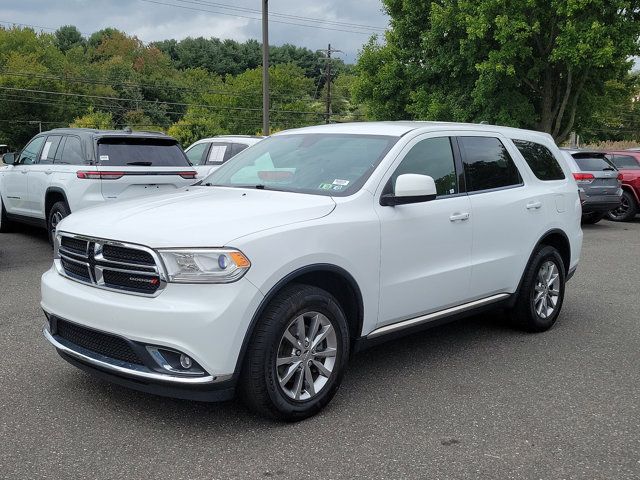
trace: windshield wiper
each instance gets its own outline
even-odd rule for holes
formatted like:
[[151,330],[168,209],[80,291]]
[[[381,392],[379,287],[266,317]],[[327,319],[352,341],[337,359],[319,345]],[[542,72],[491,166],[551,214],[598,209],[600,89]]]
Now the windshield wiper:
[[127,165],[136,166],[152,166],[153,164],[152,162],[142,161],[137,161],[133,162],[128,162]]

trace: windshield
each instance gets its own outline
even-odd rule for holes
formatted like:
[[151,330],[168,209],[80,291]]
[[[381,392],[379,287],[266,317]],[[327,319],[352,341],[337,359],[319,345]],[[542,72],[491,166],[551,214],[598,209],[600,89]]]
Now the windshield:
[[202,181],[204,185],[250,188],[256,188],[334,196],[347,196],[359,190],[381,160],[397,141],[399,137],[374,135],[336,134],[291,134],[274,136],[260,142],[239,154]]
[[104,166],[135,166],[172,167],[176,166],[183,167],[190,166],[182,150],[175,140],[159,138],[126,138],[117,137],[113,138],[103,138],[98,141],[98,164]]

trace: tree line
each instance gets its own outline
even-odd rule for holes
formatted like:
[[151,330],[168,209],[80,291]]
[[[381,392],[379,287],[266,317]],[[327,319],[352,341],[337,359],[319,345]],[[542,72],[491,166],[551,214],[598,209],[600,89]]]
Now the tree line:
[[[113,28],[102,29],[86,38],[73,26],[65,26],[52,33],[37,32],[29,28],[0,28],[0,142],[20,149],[38,130],[66,126],[98,128],[124,128],[166,131],[186,145],[202,137],[220,134],[261,134],[262,103],[261,90],[261,44],[252,40],[242,43],[229,40],[190,38],[181,41],[169,40],[148,44]],[[322,54],[303,47],[285,45],[270,47],[271,124],[274,131],[324,122],[325,100],[324,58]],[[354,77],[349,66],[337,58],[333,62],[332,108],[334,121],[345,121],[363,118],[357,107],[351,101],[350,90]]]

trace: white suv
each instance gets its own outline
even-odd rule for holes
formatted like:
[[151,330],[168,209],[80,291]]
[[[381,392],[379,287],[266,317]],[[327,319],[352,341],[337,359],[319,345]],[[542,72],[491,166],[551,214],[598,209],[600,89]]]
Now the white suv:
[[339,385],[349,356],[367,345],[488,308],[507,308],[518,326],[535,333],[552,327],[560,312],[567,282],[578,265],[582,239],[578,188],[562,156],[549,134],[485,125],[408,122],[386,122],[318,126],[279,133],[242,152],[198,185],[175,194],[158,196],[146,203],[126,202],[72,215],[58,226],[54,265],[42,278],[42,306],[48,319],[43,333],[68,362],[104,378],[143,391],[198,400],[230,399],[237,390],[252,409],[275,418],[294,420],[314,414],[330,401]]
[[187,157],[197,172],[199,180],[212,172],[225,162],[245,149],[261,141],[264,137],[259,136],[237,135],[227,135],[201,139],[189,146],[185,151]]
[[61,219],[78,210],[110,201],[170,191],[194,183],[196,172],[189,164],[182,150],[175,139],[156,132],[108,131],[104,130],[67,128],[53,130],[36,135],[17,156],[13,154],[4,154],[3,161],[10,165],[0,170],[0,232],[8,231],[11,222],[22,222],[48,228],[51,242],[57,225]]

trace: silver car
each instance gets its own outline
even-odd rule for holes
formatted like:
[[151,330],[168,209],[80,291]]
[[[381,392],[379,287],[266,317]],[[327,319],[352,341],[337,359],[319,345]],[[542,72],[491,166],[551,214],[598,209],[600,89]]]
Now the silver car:
[[619,207],[623,193],[621,176],[616,168],[606,157],[606,153],[590,151],[563,149],[564,154],[580,189],[580,195],[582,203],[582,223],[593,224],[599,222],[609,211]]

